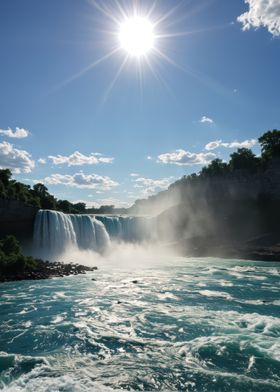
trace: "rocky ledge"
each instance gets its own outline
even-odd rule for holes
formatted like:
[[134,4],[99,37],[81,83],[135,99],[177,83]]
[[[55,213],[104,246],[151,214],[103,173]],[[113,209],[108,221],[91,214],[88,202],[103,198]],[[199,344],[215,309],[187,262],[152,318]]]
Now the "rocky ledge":
[[62,277],[66,276],[83,274],[97,270],[97,267],[88,267],[83,265],[71,263],[68,264],[60,262],[52,262],[39,260],[35,260],[37,261],[36,267],[29,269],[25,269],[21,271],[10,271],[5,273],[0,274],[0,282],[16,281],[25,280],[36,280],[47,279],[55,277]]

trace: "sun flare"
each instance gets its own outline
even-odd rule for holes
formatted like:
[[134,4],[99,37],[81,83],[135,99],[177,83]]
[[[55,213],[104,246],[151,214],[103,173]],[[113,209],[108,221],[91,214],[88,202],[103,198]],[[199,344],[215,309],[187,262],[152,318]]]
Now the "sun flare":
[[120,47],[126,51],[129,55],[138,57],[147,54],[154,46],[155,40],[154,27],[152,23],[146,18],[142,17],[134,17],[128,19],[120,25],[119,37]]
[[101,38],[99,48],[104,44],[105,53],[84,68],[60,84],[54,89],[58,89],[87,73],[101,64],[106,61],[115,61],[114,58],[121,62],[104,94],[104,103],[123,73],[128,71],[130,66],[136,71],[136,75],[141,93],[142,93],[144,77],[147,72],[151,72],[158,82],[170,92],[170,90],[161,73],[162,71],[161,62],[163,62],[181,69],[173,58],[170,57],[166,51],[170,45],[169,40],[175,37],[182,37],[189,34],[189,32],[171,32],[169,18],[176,12],[178,5],[163,12],[157,6],[157,0],[151,0],[147,1],[146,6],[140,6],[140,2],[135,1],[127,2],[122,0],[88,0],[100,14],[97,21],[94,19],[94,42],[97,43],[97,36]]

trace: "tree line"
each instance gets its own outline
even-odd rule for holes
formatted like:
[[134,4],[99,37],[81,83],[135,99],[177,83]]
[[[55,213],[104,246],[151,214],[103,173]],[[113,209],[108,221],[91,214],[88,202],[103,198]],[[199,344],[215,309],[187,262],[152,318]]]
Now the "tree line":
[[19,200],[29,205],[44,209],[56,210],[61,211],[67,213],[83,213],[86,211],[86,207],[85,203],[72,203],[67,200],[61,200],[57,199],[52,195],[48,192],[48,188],[42,183],[38,183],[33,186],[27,185],[12,179],[12,172],[8,169],[2,169],[0,172],[0,199],[6,199]]
[[257,156],[248,148],[238,148],[237,151],[230,154],[229,162],[225,162],[219,158],[212,160],[210,164],[202,169],[198,174],[192,174],[189,176],[184,176],[183,179],[192,180],[196,178],[204,178],[218,176],[227,176],[231,173],[235,173],[241,171],[250,175],[256,173],[264,171],[272,160],[280,158],[280,130],[274,130],[267,132],[257,139],[261,147],[261,155]]
[[184,176],[169,186],[168,190],[160,192],[158,194],[150,196],[148,199],[142,199],[136,200],[135,204],[129,209],[129,213],[139,213],[159,204],[160,203],[164,203],[168,204],[168,197],[172,198],[172,192],[180,191],[179,192],[184,199],[184,192],[187,188],[187,186],[219,177],[226,179],[232,178],[236,176],[247,178],[253,175],[257,175],[263,173],[269,166],[274,164],[275,161],[280,161],[280,130],[275,129],[271,131],[268,131],[258,138],[258,141],[261,147],[261,152],[260,156],[256,156],[250,148],[240,148],[231,154],[228,163],[219,158],[212,160],[210,164],[202,168],[200,172]]

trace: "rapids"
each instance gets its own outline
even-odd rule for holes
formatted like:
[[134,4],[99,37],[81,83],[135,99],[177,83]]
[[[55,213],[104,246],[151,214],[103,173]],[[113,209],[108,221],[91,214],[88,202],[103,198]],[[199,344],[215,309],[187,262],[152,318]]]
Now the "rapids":
[[280,313],[279,282],[280,265],[276,263],[252,262],[242,262],[237,260],[181,258],[162,256],[157,261],[154,255],[145,257],[133,257],[128,264],[104,258],[98,261],[99,271],[83,276],[62,278],[43,281],[27,281],[2,284],[0,302],[0,375],[0,388],[10,392],[99,391],[116,390],[181,390],[193,392],[280,392]]

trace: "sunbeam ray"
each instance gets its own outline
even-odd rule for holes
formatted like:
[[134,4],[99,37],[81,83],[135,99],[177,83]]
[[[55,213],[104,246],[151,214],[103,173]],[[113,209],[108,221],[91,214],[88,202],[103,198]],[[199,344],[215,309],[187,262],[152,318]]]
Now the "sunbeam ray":
[[175,33],[157,34],[154,36],[158,39],[170,38],[179,37],[186,37],[184,36],[199,34],[213,31],[222,29],[227,28],[231,26],[231,23],[227,23],[222,25],[209,27],[210,28],[205,28],[194,30],[179,32]]
[[128,19],[127,18],[127,14],[121,5],[118,0],[114,0],[114,2],[116,5],[124,20]]
[[57,91],[63,87],[64,87],[76,79],[77,79],[97,66],[101,63],[108,59],[120,51],[120,48],[115,48],[115,49],[105,55],[89,65],[77,73],[66,80],[62,82],[49,91],[49,93],[52,93]]
[[171,89],[168,85],[164,79],[161,75],[159,71],[156,71],[151,63],[150,59],[146,58],[146,62],[152,73],[156,79],[159,83],[161,85],[165,88],[168,94],[174,98],[174,94],[173,94]]
[[126,64],[128,60],[129,56],[127,54],[125,58],[119,68],[117,72],[109,86],[104,95],[103,99],[103,103],[105,103],[107,100],[112,90],[120,76],[122,71]]
[[178,69],[179,69],[184,72],[186,72],[186,70],[174,61],[168,56],[161,51],[160,49],[156,48],[154,48],[154,51],[158,57],[163,59],[168,63],[171,65],[172,65]]
[[154,22],[155,27],[156,26],[162,23],[163,22],[178,10],[179,6],[180,8],[181,6],[184,1],[185,0],[181,0],[179,4],[178,4],[163,15]]
[[155,0],[152,5],[147,14],[147,18],[149,18],[153,15],[152,14],[156,8],[157,4],[158,4],[158,0]]
[[103,1],[102,6],[95,0],[91,0],[91,4],[99,11],[105,16],[112,20],[114,23],[119,24],[119,20],[114,16],[112,12],[110,12],[104,3]]
[[[141,100],[143,96],[143,77],[142,62],[140,58],[138,59],[137,60],[137,73],[139,85],[140,91]],[[146,58],[145,59],[146,61]]]

